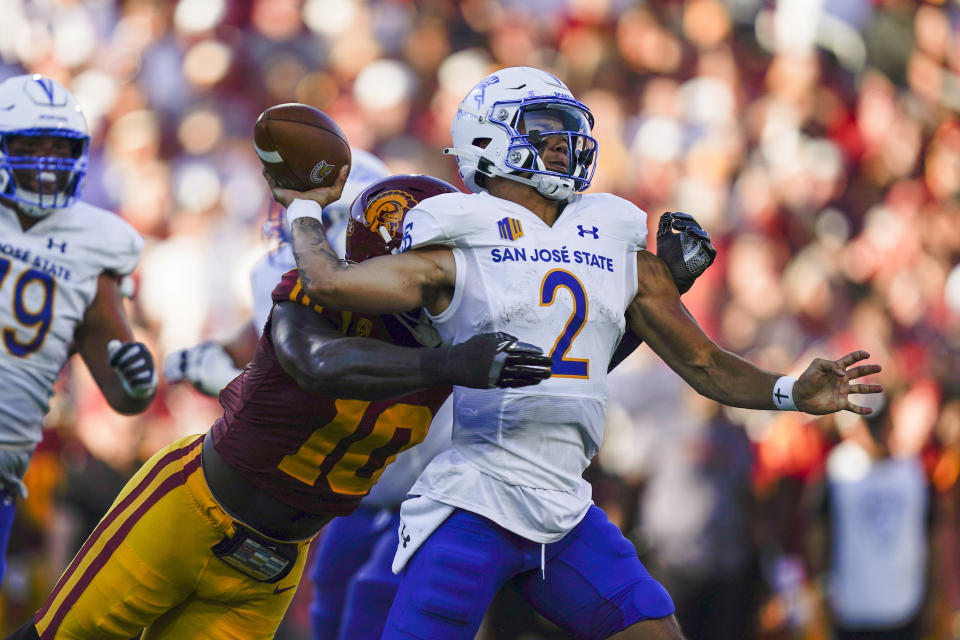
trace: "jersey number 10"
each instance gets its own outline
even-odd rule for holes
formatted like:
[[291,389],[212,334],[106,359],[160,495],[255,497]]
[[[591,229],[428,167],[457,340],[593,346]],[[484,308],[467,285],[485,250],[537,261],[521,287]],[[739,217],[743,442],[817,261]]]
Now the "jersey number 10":
[[[315,431],[296,453],[285,456],[278,466],[280,470],[308,485],[314,485],[320,476],[325,476],[331,490],[348,495],[363,495],[376,483],[384,468],[400,451],[421,441],[425,436],[433,414],[427,406],[398,403],[384,407],[380,402],[377,410],[370,411],[371,403],[367,401],[341,399],[336,401],[337,414],[330,422]],[[372,420],[374,426],[365,428]]]

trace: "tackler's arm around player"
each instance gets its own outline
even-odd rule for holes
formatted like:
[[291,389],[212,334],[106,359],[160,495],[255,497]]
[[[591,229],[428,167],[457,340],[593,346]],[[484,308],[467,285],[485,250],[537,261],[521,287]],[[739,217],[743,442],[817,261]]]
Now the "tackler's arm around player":
[[145,410],[154,397],[157,385],[157,375],[151,354],[142,342],[135,341],[122,306],[122,298],[117,277],[104,273],[99,276],[96,296],[86,311],[82,322],[76,330],[75,337],[77,351],[85,363],[110,406],[119,413],[127,415],[139,413]]
[[517,341],[515,337],[501,332],[479,334],[462,343],[434,348],[414,348],[397,346],[381,340],[343,336],[332,324],[310,308],[291,302],[280,302],[273,308],[271,336],[278,362],[303,390],[333,397],[366,400],[382,400],[405,395],[420,389],[456,385],[477,388],[532,386],[549,377],[552,360],[538,347]]
[[871,413],[871,409],[854,404],[849,398],[850,394],[873,394],[882,392],[882,385],[855,381],[882,370],[879,364],[856,364],[870,357],[866,351],[854,351],[836,360],[816,358],[797,379],[762,369],[735,354],[721,348],[706,335],[682,304],[669,270],[664,262],[646,251],[640,251],[637,257],[639,280],[638,292],[628,309],[627,316],[631,328],[676,372],[700,394],[727,405],[753,409],[773,409],[796,410],[819,415],[845,410],[864,415]]
[[291,243],[297,263],[299,275],[305,294],[316,303],[326,307],[372,313],[389,313],[424,307],[436,315],[446,307],[452,295],[456,277],[456,266],[452,251],[445,247],[426,248],[395,255],[378,257],[357,264],[341,261],[327,240],[320,218],[322,207],[338,198],[347,174],[345,167],[333,186],[301,192],[278,187],[270,174],[264,173],[275,199],[287,209],[287,218],[291,226]]

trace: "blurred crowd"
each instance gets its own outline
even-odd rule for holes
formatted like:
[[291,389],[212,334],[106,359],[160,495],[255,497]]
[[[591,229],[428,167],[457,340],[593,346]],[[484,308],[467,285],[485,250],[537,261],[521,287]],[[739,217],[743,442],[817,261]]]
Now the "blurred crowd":
[[[250,318],[249,267],[273,245],[262,231],[272,205],[252,145],[253,122],[270,105],[297,100],[321,108],[339,122],[354,147],[373,151],[395,172],[427,173],[461,185],[454,162],[441,154],[457,104],[476,81],[497,68],[527,64],[555,72],[594,113],[600,160],[591,190],[617,193],[647,210],[652,231],[663,210],[689,211],[712,233],[719,259],[683,299],[706,332],[723,346],[771,370],[791,371],[812,356],[838,357],[856,345],[884,366],[885,397],[870,419],[722,409],[696,395],[644,347],[611,376],[611,401],[605,445],[590,470],[596,501],[632,537],[649,568],[671,590],[689,638],[828,638],[836,621],[877,627],[909,620],[928,638],[960,638],[960,266],[960,3],[950,0],[284,0],[0,0],[0,80],[26,71],[47,74],[75,91],[94,139],[84,200],[118,212],[147,239],[128,313],[156,358],[206,339],[227,339]],[[113,414],[81,366],[66,367],[44,437],[26,480],[32,494],[18,516],[0,608],[2,632],[34,610],[127,477],[152,453],[178,436],[204,431],[218,414],[218,404],[183,385],[163,386],[148,412],[133,418]],[[848,518],[878,537],[878,561],[905,551],[914,560],[889,567],[904,593],[919,593],[898,621],[877,620],[842,597],[844,580],[867,580],[845,556]],[[906,483],[878,483],[858,501],[844,501],[841,484],[863,479],[887,460],[915,461],[922,494],[895,495]],[[506,598],[483,632],[490,638],[511,638],[522,632],[560,637]],[[278,637],[306,638],[305,584]],[[898,527],[909,529],[919,500],[921,532],[898,538]]]

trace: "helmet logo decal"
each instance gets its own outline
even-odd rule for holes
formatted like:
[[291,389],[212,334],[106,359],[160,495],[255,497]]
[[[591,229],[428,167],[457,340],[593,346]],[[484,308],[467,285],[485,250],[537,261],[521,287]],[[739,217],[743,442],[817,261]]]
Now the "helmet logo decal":
[[322,182],[331,172],[333,168],[333,165],[328,163],[324,160],[322,160],[314,166],[310,173],[310,178],[311,182],[318,184]]
[[373,324],[371,320],[367,318],[360,318],[356,326],[354,335],[361,337],[369,337],[373,331]]
[[478,110],[481,109],[484,101],[486,88],[492,85],[499,83],[499,77],[495,75],[491,75],[483,80],[474,88],[473,92],[475,92],[474,98]]
[[410,194],[404,191],[394,189],[385,191],[371,201],[364,212],[366,225],[371,230],[378,234],[381,227],[386,227],[391,237],[396,237],[400,232],[400,224],[405,213],[417,204],[417,200]]
[[519,220],[507,217],[505,217],[498,221],[498,229],[501,238],[509,240],[516,240],[523,236],[522,226]]
[[48,78],[37,78],[36,81],[40,86],[46,95],[50,103],[53,103],[54,97],[54,89],[52,81]]

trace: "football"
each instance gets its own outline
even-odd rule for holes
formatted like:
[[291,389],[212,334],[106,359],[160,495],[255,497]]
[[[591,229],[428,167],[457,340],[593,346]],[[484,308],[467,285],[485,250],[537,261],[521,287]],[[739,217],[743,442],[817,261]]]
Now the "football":
[[302,191],[331,185],[335,180],[342,166],[351,162],[351,151],[345,135],[337,123],[322,111],[308,105],[297,103],[286,103],[271,107],[262,113],[256,121],[254,129],[254,144],[256,152],[267,171],[281,187]]

